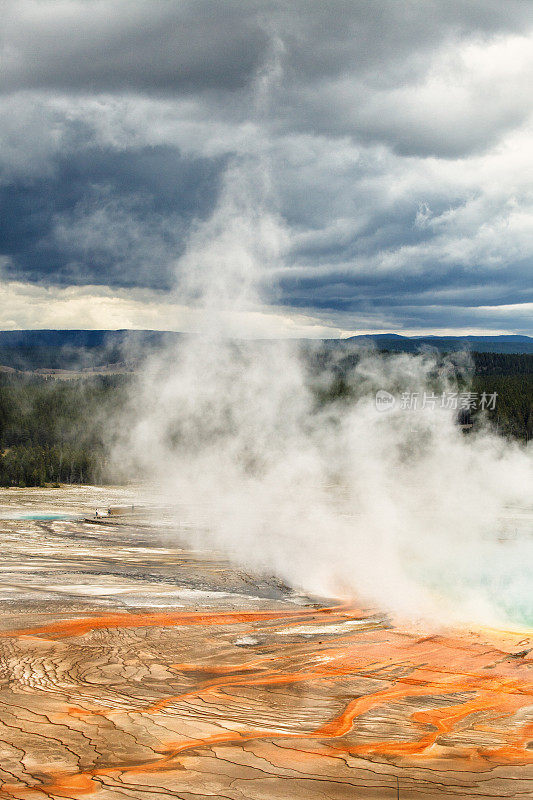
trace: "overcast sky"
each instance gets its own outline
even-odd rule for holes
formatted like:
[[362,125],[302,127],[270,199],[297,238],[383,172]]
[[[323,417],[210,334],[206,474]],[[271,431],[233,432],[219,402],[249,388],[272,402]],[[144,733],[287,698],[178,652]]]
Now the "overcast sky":
[[[228,162],[260,153],[268,158],[276,210],[287,229],[288,243],[267,307],[250,316],[251,331],[263,335],[341,335],[372,330],[405,333],[533,333],[533,2],[527,0],[119,0],[0,0],[2,62],[0,72],[0,327],[191,328],[191,312],[175,290],[176,268],[191,231],[214,211]],[[278,73],[259,117],[254,99],[260,74],[275,52]]]

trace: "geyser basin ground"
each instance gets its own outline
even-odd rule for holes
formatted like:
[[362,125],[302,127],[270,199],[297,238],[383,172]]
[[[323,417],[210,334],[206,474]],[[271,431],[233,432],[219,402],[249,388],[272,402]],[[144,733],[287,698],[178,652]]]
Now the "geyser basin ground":
[[[424,632],[392,628],[377,610],[314,603],[292,594],[274,580],[257,580],[211,554],[180,547],[177,535],[135,520],[85,524],[69,520],[2,520],[0,595],[3,610],[0,640],[0,796],[7,798],[184,798],[231,798],[235,800],[377,798],[481,798],[530,797],[533,791],[533,639],[528,631]],[[142,500],[133,490],[11,490],[0,493],[2,516],[32,513],[87,515],[93,508]]]

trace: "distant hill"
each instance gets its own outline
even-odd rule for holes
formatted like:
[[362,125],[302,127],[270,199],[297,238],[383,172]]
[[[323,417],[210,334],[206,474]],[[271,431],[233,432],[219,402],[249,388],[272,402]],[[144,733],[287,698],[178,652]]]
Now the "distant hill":
[[438,336],[408,337],[395,334],[377,334],[351,337],[343,341],[356,343],[373,342],[381,350],[405,352],[415,352],[425,347],[431,347],[443,351],[454,351],[464,349],[477,352],[490,353],[512,353],[529,354],[533,353],[533,338],[522,335],[476,336]]
[[[19,370],[72,370],[95,369],[105,365],[127,362],[135,363],[144,355],[169,343],[175,343],[184,333],[144,330],[23,330],[19,331],[0,331],[0,365]],[[351,345],[373,343],[381,350],[396,352],[415,352],[425,347],[430,347],[443,351],[466,349],[481,353],[518,354],[533,354],[533,338],[519,335],[486,336],[408,337],[394,334],[378,334],[370,336],[357,336],[341,340],[324,340],[325,349],[336,348],[349,349]]]
[[93,369],[106,365],[137,359],[147,352],[162,347],[165,343],[175,341],[180,337],[180,333],[143,330],[22,330],[20,331],[0,331],[0,365],[20,370],[53,369],[66,369],[70,370]]

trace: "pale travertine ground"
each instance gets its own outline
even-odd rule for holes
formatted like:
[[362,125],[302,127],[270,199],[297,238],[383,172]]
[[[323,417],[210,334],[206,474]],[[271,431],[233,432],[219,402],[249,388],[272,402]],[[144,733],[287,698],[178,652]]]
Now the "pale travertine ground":
[[[274,578],[251,576],[201,547],[201,530],[190,539],[186,520],[178,525],[147,489],[83,488],[0,490],[0,798],[159,798],[257,800],[373,798],[525,798],[533,795],[533,639],[527,631],[440,632],[434,635],[395,629],[379,611],[297,595]],[[96,508],[134,505],[134,514],[89,521]],[[70,519],[45,519],[56,514]]]

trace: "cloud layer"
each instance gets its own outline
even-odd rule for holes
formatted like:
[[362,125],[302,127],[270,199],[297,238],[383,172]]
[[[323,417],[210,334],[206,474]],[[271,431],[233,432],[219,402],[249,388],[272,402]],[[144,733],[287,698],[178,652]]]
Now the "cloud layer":
[[[142,0],[5,1],[0,4],[3,17],[0,140],[0,256],[5,285],[34,286],[54,297],[74,286],[81,297],[96,285],[107,296],[149,297],[146,327],[160,327],[153,299],[160,291],[162,304],[180,305],[173,278],[191,234],[215,208],[225,166],[235,157],[268,161],[274,210],[284,222],[289,246],[280,265],[265,272],[265,291],[274,319],[309,321],[314,331],[401,330],[513,331],[531,334],[533,232],[532,149],[533,7],[522,0],[334,1],[330,4],[266,0],[153,3]],[[276,78],[261,94],[263,70],[274,62]],[[26,313],[15,325],[39,327],[38,304],[32,325]]]

